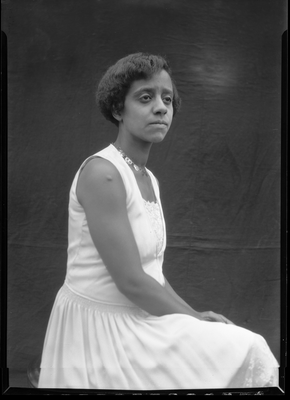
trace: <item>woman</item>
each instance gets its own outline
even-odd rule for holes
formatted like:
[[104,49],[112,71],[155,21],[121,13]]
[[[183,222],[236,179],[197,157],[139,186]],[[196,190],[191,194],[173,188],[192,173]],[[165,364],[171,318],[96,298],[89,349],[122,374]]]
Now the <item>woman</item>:
[[180,99],[167,62],[159,56],[136,53],[121,59],[106,72],[99,85],[97,95],[101,111],[106,118],[118,126],[118,136],[114,143],[84,161],[76,175],[71,188],[69,206],[69,238],[67,272],[65,282],[57,295],[48,326],[43,351],[39,387],[133,390],[191,389],[278,386],[278,365],[264,339],[250,331],[235,325],[225,317],[210,311],[200,312],[193,309],[175,293],[163,275],[162,266],[166,240],[165,226],[160,199],[158,182],[146,166],[152,144],[162,142],[180,105]]

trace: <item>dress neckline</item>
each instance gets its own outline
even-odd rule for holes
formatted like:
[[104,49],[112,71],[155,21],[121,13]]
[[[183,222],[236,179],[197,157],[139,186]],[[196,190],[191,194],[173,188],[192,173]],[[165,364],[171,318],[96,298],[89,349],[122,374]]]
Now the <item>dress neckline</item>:
[[134,173],[130,167],[123,158],[119,152],[113,144],[109,144],[120,157],[129,170],[130,170],[134,177],[135,183],[137,187],[139,193],[142,199],[147,203],[159,204],[158,203],[158,199],[154,185],[151,173],[152,172],[145,167],[146,170],[148,174],[148,176],[150,180],[154,195],[155,199],[156,200],[148,200],[143,197],[140,189],[136,178]]

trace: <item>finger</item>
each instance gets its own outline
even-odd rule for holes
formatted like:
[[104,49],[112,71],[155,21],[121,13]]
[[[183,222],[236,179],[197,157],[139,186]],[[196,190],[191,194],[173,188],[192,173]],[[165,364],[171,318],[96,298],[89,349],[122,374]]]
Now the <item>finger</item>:
[[225,322],[226,324],[230,324],[235,325],[233,322],[228,319],[225,318]]

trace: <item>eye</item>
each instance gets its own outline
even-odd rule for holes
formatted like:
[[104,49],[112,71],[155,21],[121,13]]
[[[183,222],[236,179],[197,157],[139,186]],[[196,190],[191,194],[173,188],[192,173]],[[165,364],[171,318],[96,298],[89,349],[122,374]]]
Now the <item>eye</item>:
[[163,98],[164,103],[167,104],[171,104],[172,102],[172,97],[171,96],[167,96]]
[[141,96],[140,99],[141,101],[145,103],[150,101],[151,100],[151,96],[147,94],[145,94]]

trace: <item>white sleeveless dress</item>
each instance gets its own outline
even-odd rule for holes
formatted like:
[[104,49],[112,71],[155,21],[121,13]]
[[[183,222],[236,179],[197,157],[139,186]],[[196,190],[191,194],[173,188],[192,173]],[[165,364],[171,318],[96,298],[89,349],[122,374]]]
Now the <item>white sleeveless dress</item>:
[[[278,386],[278,364],[263,337],[241,327],[214,322],[201,321],[193,317],[181,314],[175,314],[158,317],[151,315],[137,307],[118,290],[92,241],[83,209],[77,200],[76,189],[80,168],[75,177],[70,191],[69,208],[68,258],[65,282],[57,294],[48,325],[43,350],[39,383],[39,388],[69,388],[135,390],[159,390],[237,388]],[[113,163],[120,173],[126,190],[128,215],[139,251],[144,271],[164,286],[164,279],[162,268],[164,251],[166,246],[166,233],[157,180],[148,169],[158,203],[147,203],[142,197],[133,172],[113,144],[94,155],[107,159]]]

